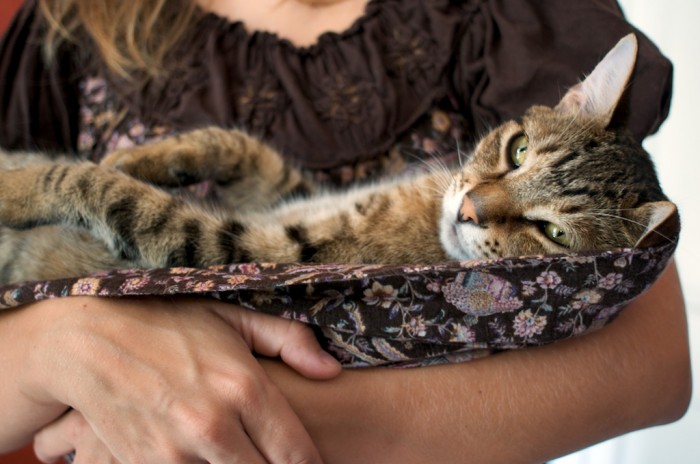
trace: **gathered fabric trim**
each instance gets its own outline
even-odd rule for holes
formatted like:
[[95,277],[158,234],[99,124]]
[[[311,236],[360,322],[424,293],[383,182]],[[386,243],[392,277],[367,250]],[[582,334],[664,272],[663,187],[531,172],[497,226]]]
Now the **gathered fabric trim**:
[[617,250],[595,253],[420,265],[388,266],[384,265],[247,263],[216,266],[204,269],[180,268],[140,270],[123,269],[77,278],[19,284],[0,288],[0,309],[50,298],[83,295],[103,297],[188,295],[214,298],[250,309],[310,324],[318,329],[325,347],[347,367],[387,365],[394,366],[412,366],[469,360],[501,351],[543,345],[578,336],[598,329],[615,319],[628,303],[647,289],[664,270],[675,248],[675,242],[657,248]]
[[243,127],[267,141],[297,164],[310,169],[326,169],[373,158],[389,149],[396,139],[406,131],[438,101],[453,96],[449,73],[455,68],[453,52],[457,43],[471,40],[472,61],[478,61],[483,50],[485,21],[479,14],[482,1],[451,2],[447,0],[412,1],[374,0],[368,4],[364,15],[345,31],[324,33],[311,47],[298,47],[270,32],[248,32],[242,23],[230,21],[210,13],[203,16],[200,25],[181,50],[173,50],[167,66],[179,78],[151,83],[135,91],[126,83],[113,77],[106,79],[116,101],[147,126],[167,126],[180,131],[200,126]]

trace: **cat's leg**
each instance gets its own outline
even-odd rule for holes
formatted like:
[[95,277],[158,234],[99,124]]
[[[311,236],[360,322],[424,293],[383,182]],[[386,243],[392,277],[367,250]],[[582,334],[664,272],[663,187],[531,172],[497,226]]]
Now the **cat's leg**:
[[[247,215],[247,233],[241,236],[241,244],[245,249],[252,250],[269,260],[280,262],[291,258],[295,261],[317,262],[394,264],[439,262],[448,259],[440,242],[438,227],[441,210],[440,206],[441,196],[436,192],[444,184],[440,177],[434,174],[388,182],[371,184],[341,192],[319,195],[300,201],[285,202],[272,210]],[[285,252],[284,256],[278,257],[275,253]]]
[[136,147],[118,150],[108,155],[100,164],[116,168],[142,181],[166,187],[177,187],[207,181],[216,183],[226,206],[238,209],[255,209],[273,204],[281,198],[296,192],[309,192],[311,187],[298,170],[285,161],[277,152],[267,145],[241,131],[209,127],[188,132]]
[[0,225],[18,229],[25,229],[47,224],[60,224],[71,227],[82,227],[107,244],[113,255],[143,267],[188,266],[203,266],[242,260],[236,245],[236,239],[243,227],[236,221],[227,221],[200,207],[194,207],[183,200],[117,171],[85,162],[74,164],[37,165],[10,171],[0,171]]
[[33,280],[45,280],[88,275],[100,271],[122,268],[135,267],[134,263],[118,259],[110,252],[105,243],[98,240],[86,231],[58,226],[42,226],[25,230],[17,230],[0,227],[0,285]]
[[7,170],[16,169],[32,165],[43,164],[54,164],[58,162],[71,162],[75,159],[60,155],[53,155],[48,153],[38,152],[18,151],[8,152],[0,149],[0,170]]
[[296,261],[386,263],[434,262],[445,258],[438,238],[439,196],[435,193],[439,183],[432,177],[407,179],[400,183],[377,184],[343,193],[284,203],[275,209],[239,216],[224,218],[120,172],[89,163],[32,166],[12,171],[0,171],[0,225],[16,228],[28,228],[43,224],[61,224],[73,227],[84,227],[109,246],[113,255],[143,267],[204,266],[237,262],[259,261],[292,262]]

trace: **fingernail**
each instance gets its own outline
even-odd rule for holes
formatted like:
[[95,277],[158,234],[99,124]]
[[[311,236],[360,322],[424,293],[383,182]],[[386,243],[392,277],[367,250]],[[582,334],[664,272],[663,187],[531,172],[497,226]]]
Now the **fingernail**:
[[330,364],[339,365],[339,361],[332,355],[328,352],[324,350],[320,350],[320,358],[323,363]]

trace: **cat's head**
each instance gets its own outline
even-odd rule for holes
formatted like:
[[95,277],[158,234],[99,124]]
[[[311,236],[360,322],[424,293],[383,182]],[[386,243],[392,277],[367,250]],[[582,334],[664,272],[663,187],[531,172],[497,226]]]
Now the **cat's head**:
[[680,225],[675,205],[667,200],[661,189],[650,156],[627,132],[609,127],[612,115],[632,73],[637,51],[637,43],[634,35],[628,35],[615,46],[584,81],[570,89],[555,107],[534,106],[518,121],[506,122],[482,139],[469,161],[455,178],[444,197],[440,233],[442,243],[449,256],[458,259],[466,259],[599,250],[621,247],[650,246],[676,239]]

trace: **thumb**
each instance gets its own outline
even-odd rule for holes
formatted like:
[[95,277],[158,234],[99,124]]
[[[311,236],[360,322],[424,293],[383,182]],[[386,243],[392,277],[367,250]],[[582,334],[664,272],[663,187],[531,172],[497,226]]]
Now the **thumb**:
[[265,356],[280,357],[285,363],[305,377],[313,379],[329,379],[338,375],[342,369],[340,363],[331,355],[322,349],[312,330],[305,324],[227,304],[223,306],[216,305],[215,312],[237,329],[252,351]]

